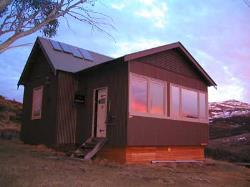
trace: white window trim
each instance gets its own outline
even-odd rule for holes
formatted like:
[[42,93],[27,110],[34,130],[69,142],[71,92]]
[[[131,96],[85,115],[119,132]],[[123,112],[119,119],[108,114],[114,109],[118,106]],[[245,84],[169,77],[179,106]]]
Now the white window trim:
[[[42,106],[43,100],[43,86],[41,86],[33,88],[32,93],[32,105],[31,116],[31,120],[40,119],[41,119],[42,113],[42,108],[43,104]],[[34,115],[34,91],[36,90],[40,90],[41,88],[41,99],[40,114],[38,115]]]
[[172,86],[174,86],[178,88],[179,90],[179,116],[181,112],[180,102],[181,104],[181,91],[180,87],[177,86],[177,85],[170,83],[170,89],[169,87],[170,91],[169,89],[170,93],[169,91],[170,95],[170,101],[169,99],[170,104],[169,102],[170,108],[170,118],[174,120],[179,120],[179,117],[174,115],[173,114],[171,108],[172,110],[172,91],[171,90]]
[[[159,79],[152,78],[145,76],[133,73],[129,73],[129,116],[142,116],[147,117],[164,118],[169,118],[167,115],[167,95],[165,90],[167,89],[167,84],[166,82]],[[131,91],[131,79],[134,79],[132,78],[139,79],[143,79],[147,81],[147,112],[141,112],[133,111],[131,108],[132,97],[131,94],[130,89]],[[164,90],[164,97],[163,114],[152,114],[151,111],[151,105],[150,98],[151,100],[150,86],[150,82],[152,82],[163,85],[164,87],[163,92]]]
[[[180,97],[181,97],[180,108],[180,115],[184,117],[184,115],[182,105],[183,101],[182,98],[182,93],[184,88],[185,90],[195,92],[197,95],[196,102],[197,100],[197,116],[194,118],[191,119],[196,119],[200,118],[199,111],[200,113],[199,102],[199,97],[200,93],[199,95],[200,92],[196,90],[183,87],[179,86],[177,87],[179,87],[181,92]],[[186,118],[190,119],[191,118],[185,117]]]
[[[138,113],[142,113],[140,114],[146,115],[149,111],[148,104],[149,106],[149,92],[148,94],[149,90],[149,87],[147,78],[143,76],[136,76],[132,75],[137,79],[141,79],[142,81],[142,79],[147,81],[147,101],[145,102],[147,102],[146,106],[147,104],[147,108],[146,111],[148,112],[138,112],[134,111],[132,112]],[[131,107],[132,99],[132,95],[130,94],[131,86],[131,76],[129,76],[129,111],[132,111]]]
[[[208,97],[207,92],[206,92],[199,90],[190,88],[176,84],[172,83],[170,83],[169,91],[170,97],[169,104],[170,112],[170,116],[166,115],[168,114],[168,82],[162,80],[149,77],[146,76],[133,73],[129,72],[129,91],[128,89],[129,96],[129,101],[128,105],[129,111],[129,118],[136,116],[148,117],[166,119],[176,120],[181,121],[185,121],[201,123],[208,123]],[[147,80],[147,112],[140,112],[132,111],[131,106],[132,97],[131,94],[131,79],[132,79],[135,78]],[[183,117],[181,113],[182,113],[182,98],[181,96],[182,92],[182,88],[189,90],[194,91],[198,93],[198,98],[197,96],[198,102],[197,101],[198,108],[198,118],[191,118]],[[150,82],[154,82],[162,84],[164,84],[164,111],[163,115],[159,114],[154,114],[150,113],[151,102],[150,101]],[[179,112],[179,116],[172,116],[171,111],[172,105],[171,107],[172,101],[171,103],[172,96],[171,87],[172,85],[177,87],[180,89],[179,94],[180,103]],[[199,114],[200,110],[200,106],[199,101],[200,93],[201,93],[205,94],[206,106],[206,118],[200,118]]]
[[[170,117],[176,120],[180,120],[187,121],[195,122],[208,123],[208,100],[207,93],[203,91],[191,88],[190,88],[176,84],[170,83],[170,112],[172,107],[171,105],[172,97],[172,92],[171,90],[172,86],[178,87],[180,90],[179,94],[180,93],[179,97],[180,101],[179,110],[179,115],[178,117],[174,116],[173,118],[170,113]],[[199,93],[198,94],[197,100],[198,118],[190,118],[183,116],[182,109],[182,89],[184,89],[192,91]],[[200,93],[201,93],[205,94],[206,116],[206,118],[200,118],[200,97]]]
[[[159,116],[164,116],[168,114],[165,112],[166,108],[165,104],[167,99],[166,95],[165,94],[166,85],[165,85],[164,81],[156,79],[150,78],[148,78],[148,94],[149,92],[148,101],[149,101],[148,112],[149,114]],[[163,114],[154,114],[151,112],[152,108],[151,101],[152,99],[150,90],[151,84],[152,83],[157,84],[163,86]]]

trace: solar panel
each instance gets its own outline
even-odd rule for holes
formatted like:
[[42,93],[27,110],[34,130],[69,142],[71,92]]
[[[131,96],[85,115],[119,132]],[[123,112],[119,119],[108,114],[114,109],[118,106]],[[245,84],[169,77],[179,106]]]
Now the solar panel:
[[77,47],[72,47],[72,52],[74,56],[82,59],[85,57],[82,55]]
[[60,45],[59,46],[59,42],[51,40],[50,41],[50,42],[53,48],[54,49],[58,51],[62,51],[62,49]]
[[81,54],[83,55],[84,59],[91,61],[95,61],[94,60],[92,56],[89,52],[89,51],[83,49],[79,49]]
[[62,48],[65,53],[69,53],[72,54],[71,46],[68,45],[63,43],[60,43],[60,44]]

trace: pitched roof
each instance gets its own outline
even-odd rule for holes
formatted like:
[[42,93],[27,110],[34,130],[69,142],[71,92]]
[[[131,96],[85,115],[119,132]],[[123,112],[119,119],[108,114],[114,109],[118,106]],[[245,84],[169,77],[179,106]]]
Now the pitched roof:
[[169,50],[177,48],[186,56],[201,74],[204,78],[209,84],[209,86],[217,86],[215,82],[214,81],[200,65],[195,59],[188,51],[180,42],[175,42],[177,43],[174,43],[153,48],[137,52],[129,54],[124,56],[124,61],[129,61],[140,58],[146,56]]
[[[58,70],[73,73],[77,73],[83,71],[92,67],[96,67],[99,65],[110,62],[115,62],[113,58],[100,54],[87,50],[83,49],[67,44],[60,42],[60,46],[65,45],[65,46],[73,49],[82,50],[91,55],[92,61],[84,58],[79,58],[71,53],[56,50],[53,46],[51,42],[58,42],[53,40],[38,37],[35,43],[31,53],[23,71],[18,84],[19,86],[22,82],[23,77],[27,70],[29,66],[29,60],[32,55],[34,49],[36,45],[39,45],[47,58],[50,65],[54,72]],[[208,83],[209,86],[216,86],[216,84],[213,80],[199,64],[186,49],[180,42],[170,44],[166,45],[141,51],[133,53],[120,57],[126,62],[146,56],[173,49],[178,48],[190,61]]]
[[87,59],[79,58],[69,53],[68,53],[61,51],[55,50],[52,45],[51,41],[57,42],[56,41],[39,37],[38,37],[37,41],[40,45],[42,49],[43,49],[49,60],[55,70],[60,70],[73,73],[80,71],[107,61],[113,60],[111,59],[113,58],[98,53],[80,48],[67,44],[61,42],[59,43],[68,46],[72,48],[77,48],[81,50],[86,51],[92,56],[93,60],[94,61],[91,61]]
[[[80,48],[67,44],[60,42],[55,41],[50,39],[46,39],[41,37],[37,37],[36,41],[30,54],[26,64],[18,82],[18,86],[22,84],[24,79],[25,75],[30,67],[30,59],[37,46],[39,46],[42,50],[44,54],[47,59],[50,66],[54,72],[55,74],[57,70],[65,71],[66,72],[75,73],[80,71],[97,65],[108,61],[112,60],[113,58],[91,51]],[[90,60],[83,58],[79,58],[75,56],[71,53],[67,53],[63,51],[61,51],[55,50],[53,46],[52,47],[52,42],[60,43],[60,45],[63,45],[72,49],[77,49],[77,51],[81,50],[86,53],[87,53],[91,56],[92,60]]]

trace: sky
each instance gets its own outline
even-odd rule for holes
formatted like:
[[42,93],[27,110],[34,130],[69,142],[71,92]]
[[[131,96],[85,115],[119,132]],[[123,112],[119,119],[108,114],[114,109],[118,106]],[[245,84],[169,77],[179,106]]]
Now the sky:
[[[117,57],[134,52],[175,42],[180,41],[213,79],[217,84],[217,90],[213,87],[209,88],[209,101],[221,101],[234,99],[250,103],[250,26],[249,22],[250,14],[250,9],[243,0],[209,0],[207,1],[199,0],[98,0],[92,9],[107,16],[104,21],[110,24],[102,27],[106,32],[95,31],[88,25],[77,21],[68,17],[60,19],[60,26],[56,35],[53,39],[113,57]],[[23,88],[22,86],[17,89],[17,83],[22,72],[32,47],[32,45],[20,48],[15,48],[6,51],[0,55],[0,94],[7,98],[22,101],[23,95]],[[24,43],[34,43],[37,36],[42,36],[41,32],[38,32],[17,41],[14,45]]]

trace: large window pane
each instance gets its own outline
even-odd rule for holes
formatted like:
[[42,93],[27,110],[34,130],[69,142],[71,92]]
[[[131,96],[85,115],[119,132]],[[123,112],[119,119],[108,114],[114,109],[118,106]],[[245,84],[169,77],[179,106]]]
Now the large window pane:
[[198,94],[197,92],[185,89],[182,89],[182,113],[184,117],[194,118],[198,118]]
[[147,81],[146,79],[134,77],[132,75],[130,83],[131,87],[130,85],[131,102],[130,105],[132,111],[141,112],[147,112]]
[[179,116],[180,99],[180,90],[179,88],[175,86],[171,86],[171,116],[175,117],[178,116]]
[[160,114],[160,115],[164,113],[164,84],[162,84],[154,82],[150,82],[150,89],[151,103],[151,107],[150,112],[153,114]]
[[206,100],[206,95],[204,93],[200,93],[199,96],[199,103],[200,107],[199,105],[200,112],[199,110],[200,115],[200,118],[205,119],[207,117],[207,113]]

